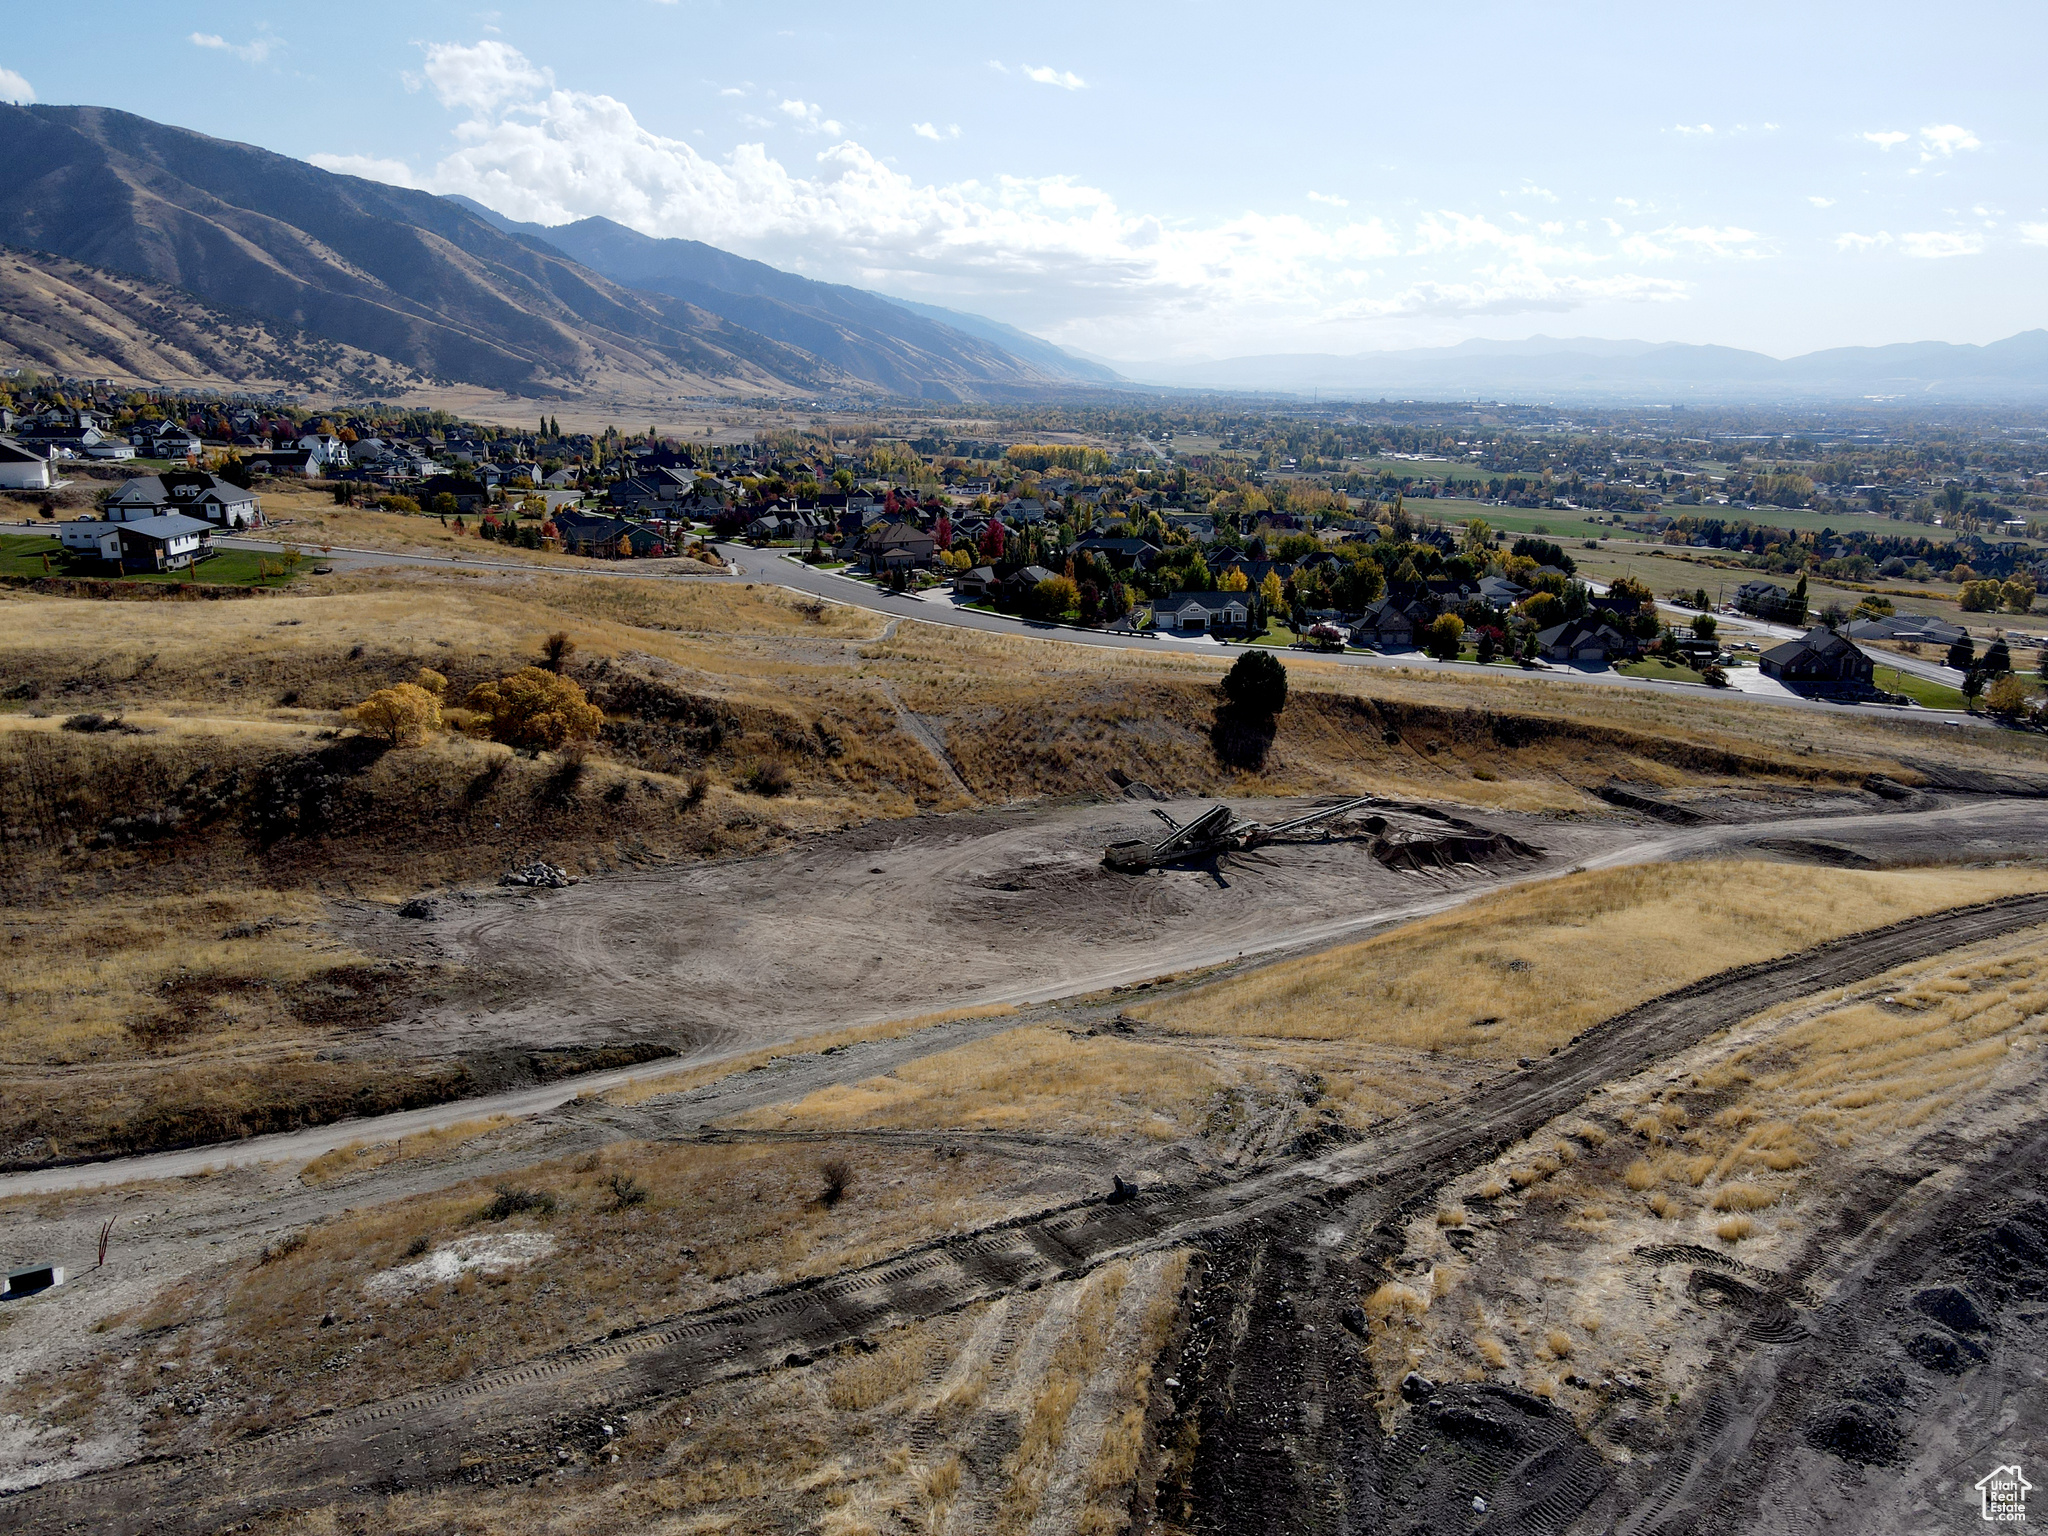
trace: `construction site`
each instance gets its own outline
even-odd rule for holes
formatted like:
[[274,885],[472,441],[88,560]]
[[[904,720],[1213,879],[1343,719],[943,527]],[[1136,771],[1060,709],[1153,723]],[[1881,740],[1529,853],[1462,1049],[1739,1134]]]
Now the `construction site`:
[[[25,1531],[1026,1533],[1927,1531],[1975,1519],[1975,1480],[2047,1453],[2048,1206],[2037,1177],[2048,1142],[2048,762],[2033,744],[1832,715],[1669,717],[1661,704],[1489,681],[1462,706],[1303,662],[1257,772],[1210,751],[1217,665],[989,641],[963,664],[959,641],[738,586],[657,606],[509,582],[389,591],[404,653],[382,657],[314,600],[275,620],[153,615],[149,668],[81,646],[105,613],[40,598],[17,669],[133,728],[82,731],[50,713],[0,716],[0,752],[49,836],[15,835],[0,1195],[0,1526]],[[602,752],[520,754],[464,736],[371,754],[309,679],[531,652],[539,601],[582,612],[580,676],[608,713]],[[245,706],[197,663],[233,621],[305,675],[301,704]]]

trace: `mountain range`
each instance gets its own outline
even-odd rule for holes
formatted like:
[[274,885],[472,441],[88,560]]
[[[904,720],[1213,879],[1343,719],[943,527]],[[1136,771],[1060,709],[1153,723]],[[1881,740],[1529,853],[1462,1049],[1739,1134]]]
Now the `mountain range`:
[[1118,362],[1117,367],[1133,381],[1180,388],[1378,398],[1387,395],[1541,397],[1605,402],[1710,403],[1840,400],[1879,397],[1987,401],[2048,395],[2048,331],[2034,330],[1982,346],[1934,342],[1828,349],[1786,359],[1724,346],[1542,336],[1515,341],[1470,340],[1448,347],[1375,352],[1352,355],[1282,354],[1187,362]]
[[[991,338],[992,321],[967,329],[856,289],[821,284],[688,241],[654,240],[602,219],[557,230],[514,225],[473,204],[322,170],[284,156],[103,108],[0,105],[0,235],[11,248],[10,323],[1,341],[24,361],[65,371],[155,377],[156,312],[169,308],[233,317],[269,337],[271,352],[217,373],[244,381],[301,365],[278,352],[332,353],[334,366],[359,377],[475,384],[523,396],[880,393],[958,399],[1035,394],[1104,374],[1033,339],[1024,357]],[[76,324],[65,288],[92,287],[94,325]],[[185,347],[179,365],[202,361]]]

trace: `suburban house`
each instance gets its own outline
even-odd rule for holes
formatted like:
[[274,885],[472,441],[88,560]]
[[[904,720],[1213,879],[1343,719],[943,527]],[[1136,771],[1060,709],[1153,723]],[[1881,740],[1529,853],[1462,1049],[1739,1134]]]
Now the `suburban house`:
[[1853,640],[1887,640],[1895,642],[1925,643],[1947,648],[1966,636],[1966,630],[1961,626],[1927,615],[1896,614],[1880,618],[1853,620],[1842,627],[1841,633]]
[[457,513],[469,513],[488,500],[488,494],[481,483],[465,475],[438,474],[428,477],[420,489],[421,505],[431,510],[433,498],[444,493],[454,498]]
[[1422,614],[1419,607],[1394,596],[1386,596],[1366,606],[1351,626],[1353,643],[1385,649],[1404,649],[1413,647],[1415,628]]
[[1800,639],[1783,643],[1760,654],[1758,665],[1763,674],[1787,683],[1808,683],[1834,687],[1869,688],[1873,681],[1873,662],[1845,636],[1817,625]]
[[860,551],[872,572],[901,568],[918,569],[931,565],[936,549],[936,541],[932,534],[909,523],[881,521],[872,525],[861,539]]
[[85,456],[96,461],[124,461],[133,459],[136,455],[133,446],[123,438],[108,436],[85,449]]
[[0,489],[15,490],[48,490],[53,487],[50,460],[11,438],[0,437]]
[[961,595],[985,597],[1000,584],[993,566],[982,565],[957,574],[953,581],[954,590]]
[[1124,570],[1130,569],[1149,570],[1160,556],[1160,550],[1149,541],[1141,538],[1090,537],[1078,541],[1073,547],[1074,553],[1086,552],[1106,558],[1115,569]]
[[1037,587],[1040,582],[1056,578],[1059,573],[1038,565],[1033,564],[1022,567],[1000,581],[999,587],[1014,600]]
[[59,526],[60,543],[67,553],[118,567],[124,573],[155,573],[184,569],[212,555],[212,524],[174,511],[125,521],[83,518]]
[[1487,606],[1496,610],[1509,609],[1529,595],[1529,589],[1505,577],[1489,576],[1481,579],[1479,583],[1479,596]]
[[297,440],[296,446],[307,451],[311,458],[321,469],[347,467],[350,462],[349,448],[340,438],[331,433],[307,433]]
[[1536,637],[1543,659],[1574,664],[1606,665],[1617,657],[1629,655],[1633,650],[1632,642],[1611,626],[1592,618],[1580,618],[1540,631]]
[[641,524],[613,517],[564,512],[554,517],[553,521],[563,552],[586,556],[609,558],[645,558],[668,554],[668,547],[657,533]]
[[1243,633],[1249,625],[1249,610],[1244,594],[1227,592],[1181,592],[1156,600],[1151,605],[1154,630],[1171,633]]
[[258,499],[253,493],[206,471],[185,470],[129,479],[105,502],[104,515],[108,521],[129,522],[177,512],[229,530],[260,526],[263,520]]
[[1786,589],[1772,582],[1757,580],[1741,584],[1736,593],[1736,605],[1739,611],[1759,618],[1770,619],[1793,617],[1794,598]]

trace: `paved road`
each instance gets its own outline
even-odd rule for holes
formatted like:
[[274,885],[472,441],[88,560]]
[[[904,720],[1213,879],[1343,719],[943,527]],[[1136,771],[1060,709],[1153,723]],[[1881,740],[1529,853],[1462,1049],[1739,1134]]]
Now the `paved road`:
[[[1237,649],[1206,637],[1191,640],[1083,629],[1031,622],[964,606],[946,592],[895,595],[847,577],[806,567],[783,552],[721,543],[718,547],[732,565],[732,576],[766,582],[893,617],[1014,636],[1090,646],[1223,657]],[[319,559],[340,569],[417,565],[524,571],[565,569],[510,561],[337,547]],[[1719,697],[1798,711],[1829,713],[1851,708],[1975,728],[1994,728],[1989,718],[1962,712],[1878,706],[1846,706],[1817,699],[1730,690]],[[1550,666],[1511,675],[1652,693],[1699,692],[1699,686],[1626,676],[1613,671]],[[1438,663],[1412,653],[1351,652],[1317,657],[1321,661],[1348,666],[1440,669],[1461,674],[1502,677],[1507,669],[1467,663]],[[623,579],[717,581],[716,575],[674,574],[622,562],[593,562],[573,568],[576,573]],[[215,542],[222,547],[273,553],[282,547],[279,542],[245,537],[222,537]],[[1800,632],[1764,625],[1764,631],[1787,639]],[[27,523],[24,527],[49,533],[49,524]]]

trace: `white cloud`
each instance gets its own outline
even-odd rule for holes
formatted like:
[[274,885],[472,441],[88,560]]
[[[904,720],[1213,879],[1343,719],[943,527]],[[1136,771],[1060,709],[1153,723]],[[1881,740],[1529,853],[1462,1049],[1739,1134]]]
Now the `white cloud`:
[[1866,141],[1875,145],[1885,151],[1910,139],[1911,135],[1901,131],[1877,131],[1864,133],[1860,136]]
[[1312,202],[1340,208],[1349,207],[1349,199],[1333,194],[1327,194],[1311,190],[1306,193],[1306,199]]
[[1049,66],[1020,66],[1021,72],[1032,81],[1073,91],[1085,88],[1087,82],[1071,71],[1062,71]]
[[1938,155],[1947,159],[1959,152],[1981,149],[1981,141],[1970,131],[1956,124],[1925,126],[1920,133],[1924,159],[1931,159]]
[[313,154],[308,157],[310,163],[329,171],[398,186],[417,189],[421,185],[407,163],[394,159],[355,155]]
[[1845,232],[1836,236],[1835,243],[1838,250],[1865,250],[1892,245],[1894,239],[1888,232],[1881,231],[1869,235],[1853,232]]
[[[779,160],[757,141],[715,157],[643,127],[621,100],[562,87],[515,50],[489,42],[429,48],[425,68],[437,94],[461,113],[448,154],[426,171],[371,157],[322,156],[318,164],[447,193],[463,193],[514,218],[554,225],[600,213],[650,235],[689,237],[805,272],[947,303],[1001,292],[1008,316],[1080,339],[1114,333],[1187,335],[1191,326],[1270,330],[1405,314],[1498,314],[1564,310],[1595,301],[1665,301],[1685,297],[1686,284],[1622,271],[1625,255],[1610,238],[1441,211],[1400,222],[1344,212],[1332,193],[1303,215],[1248,212],[1204,223],[1165,220],[1120,206],[1113,194],[1063,175],[920,183],[853,140],[836,142],[800,162]],[[781,123],[825,124],[821,109],[793,97],[776,115]]]
[[1691,247],[1719,256],[1757,257],[1766,253],[1757,248],[1763,237],[1756,232],[1734,226],[1717,228],[1710,226],[1676,226],[1658,230],[1658,234]]
[[33,88],[22,75],[10,69],[0,67],[0,101],[23,105],[33,103],[36,98]]
[[244,44],[231,44],[222,35],[193,32],[188,39],[191,44],[206,49],[225,52],[246,62],[256,64],[264,63],[279,45],[279,40],[269,36],[259,36]]
[[933,122],[911,124],[911,130],[916,136],[937,142],[946,139],[959,139],[962,132],[958,124],[951,124],[942,132]]
[[744,98],[748,93],[745,89],[738,87],[725,87],[720,89],[719,95],[723,97],[736,98]]
[[1682,135],[1691,136],[1711,136],[1715,131],[1713,125],[1705,123],[1694,125],[1679,124],[1674,126],[1674,131]]
[[1809,195],[1807,199],[1811,205],[1818,209],[1825,209],[1835,205],[1835,199],[1817,195]]
[[1553,203],[1559,202],[1558,196],[1552,191],[1525,179],[1521,184],[1518,190],[1519,195],[1530,197]]
[[1975,233],[1934,231],[1902,233],[1900,241],[1904,253],[1910,257],[1933,259],[1978,254],[1983,250],[1983,238]]
[[820,106],[798,99],[785,99],[780,104],[781,112],[809,130],[838,138],[843,132],[842,126],[838,121],[823,116]]
[[2019,226],[2023,242],[2032,245],[2048,246],[2048,223],[2024,223]]
[[551,71],[535,67],[522,53],[505,43],[488,39],[473,45],[437,44],[427,47],[424,74],[443,106],[469,111],[480,116],[490,115],[508,101],[523,100],[554,84]]

